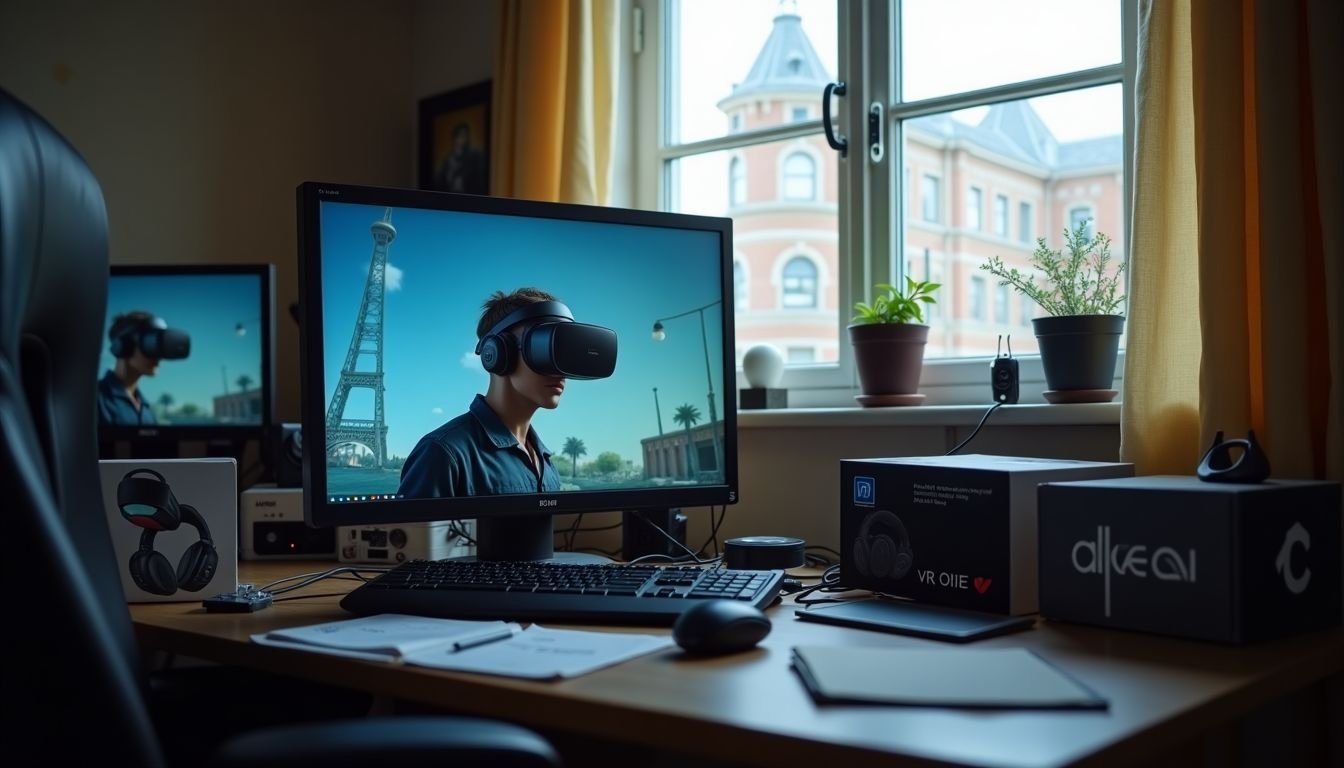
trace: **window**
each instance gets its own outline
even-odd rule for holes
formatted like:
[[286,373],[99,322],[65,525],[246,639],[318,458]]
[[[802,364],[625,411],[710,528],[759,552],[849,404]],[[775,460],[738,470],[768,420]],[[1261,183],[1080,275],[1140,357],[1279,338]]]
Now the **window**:
[[1080,225],[1084,225],[1084,237],[1091,239],[1095,234],[1095,222],[1091,207],[1083,206],[1071,208],[1069,211],[1069,228],[1070,232],[1076,231]]
[[812,347],[806,347],[790,346],[786,348],[786,357],[785,359],[787,364],[808,364],[816,362],[816,350]]
[[796,122],[806,121],[809,116],[809,112],[808,108],[804,106],[805,107],[793,107],[791,110],[791,121]]
[[982,226],[982,190],[977,187],[971,187],[968,192],[965,228],[975,231],[979,231]]
[[[1068,0],[1066,14],[1048,0],[875,0],[861,5],[827,0],[731,2],[716,0],[646,0],[642,53],[626,53],[636,73],[630,117],[635,128],[634,206],[735,218],[734,237],[749,276],[767,276],[778,299],[741,308],[736,328],[748,342],[814,348],[815,364],[787,368],[782,386],[823,391],[808,402],[852,403],[853,367],[845,329],[853,301],[870,300],[874,283],[943,277],[921,387],[932,403],[949,403],[961,384],[981,381],[983,361],[994,354],[995,335],[984,330],[993,296],[977,267],[993,254],[1026,271],[1036,237],[1057,249],[1073,209],[1085,207],[1121,259],[1126,253],[1128,167],[1133,139],[1123,131],[1125,105],[1133,103],[1129,54],[1136,46],[1138,0]],[[817,124],[825,84],[844,79],[849,93],[830,103],[836,129],[850,140],[845,162],[829,147]],[[867,158],[867,118],[874,100],[884,106],[884,158],[875,164]],[[945,227],[992,232],[1002,241],[992,248]],[[1035,307],[1013,307],[1011,291],[1007,318],[1028,320]],[[769,208],[807,200],[805,217]],[[1015,355],[1035,353],[1032,336],[1014,342]],[[812,160],[809,174],[791,157],[797,152]],[[1018,231],[1011,232],[1011,204],[1018,202]],[[980,190],[979,205],[969,199],[971,188]],[[809,309],[778,318],[784,308]]]
[[996,195],[994,203],[994,223],[995,234],[1004,238],[1008,237],[1008,198],[1003,195]]
[[1036,308],[1035,301],[1024,295],[1020,297],[1020,321],[1021,325],[1030,327],[1032,324],[1032,320],[1035,316]]
[[749,308],[748,299],[749,295],[748,278],[745,268],[742,261],[738,259],[734,259],[733,268],[734,290],[734,301],[735,309],[739,310]]
[[927,222],[940,222],[940,181],[938,177],[926,174],[923,178],[921,202],[922,219]]
[[816,193],[816,163],[809,155],[803,152],[795,152],[788,155],[784,163],[783,174],[783,199],[791,201],[811,201],[815,199]]
[[733,207],[739,206],[745,203],[747,190],[746,183],[745,162],[740,158],[733,158],[729,164],[729,182],[730,186],[729,197],[729,205]]
[[813,308],[817,307],[818,271],[814,263],[806,257],[799,256],[791,258],[785,265],[782,274],[782,306],[789,309],[804,308]]
[[984,278],[977,276],[971,276],[968,297],[968,315],[970,319],[983,321],[985,318],[986,282]]
[[996,287],[994,316],[995,315],[995,323],[1004,324],[1009,323],[1010,311],[1010,291],[1008,286],[1000,285]]

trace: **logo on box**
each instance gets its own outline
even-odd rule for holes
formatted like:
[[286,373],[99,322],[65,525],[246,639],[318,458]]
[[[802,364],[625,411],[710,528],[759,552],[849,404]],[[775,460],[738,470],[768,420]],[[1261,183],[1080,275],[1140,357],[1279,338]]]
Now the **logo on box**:
[[874,478],[865,476],[856,476],[854,479],[853,500],[854,505],[871,507],[875,506],[875,482]]
[[1196,549],[1190,548],[1186,559],[1173,547],[1159,546],[1153,549],[1150,556],[1148,545],[1111,544],[1111,527],[1106,525],[1097,527],[1097,538],[1093,540],[1081,539],[1074,544],[1071,554],[1073,566],[1079,573],[1098,574],[1104,576],[1105,592],[1104,616],[1111,617],[1111,577],[1126,576],[1147,578],[1150,574],[1158,580],[1196,582]]

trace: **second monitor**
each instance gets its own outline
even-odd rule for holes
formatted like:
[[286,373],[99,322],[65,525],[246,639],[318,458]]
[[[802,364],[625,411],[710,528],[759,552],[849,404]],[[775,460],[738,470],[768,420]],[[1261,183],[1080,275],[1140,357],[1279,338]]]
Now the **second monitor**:
[[478,556],[489,559],[542,559],[552,554],[552,514],[727,504],[737,500],[737,454],[734,393],[731,223],[728,219],[389,189],[308,183],[299,187],[306,512],[310,525],[373,524],[465,518],[478,519]]

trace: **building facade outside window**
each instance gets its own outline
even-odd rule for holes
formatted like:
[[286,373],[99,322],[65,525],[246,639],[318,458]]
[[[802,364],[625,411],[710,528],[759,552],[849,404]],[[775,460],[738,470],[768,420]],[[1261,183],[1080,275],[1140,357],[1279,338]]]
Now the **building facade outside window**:
[[[836,404],[850,401],[853,374],[845,328],[854,300],[871,300],[872,286],[854,278],[900,283],[905,276],[944,283],[931,327],[922,388],[959,377],[979,381],[984,358],[994,355],[998,332],[989,321],[989,287],[978,266],[992,255],[1026,271],[1038,236],[1057,249],[1076,210],[1085,209],[1123,257],[1127,224],[1125,105],[1133,101],[1124,52],[1134,50],[1138,0],[1074,0],[1067,14],[1052,14],[1041,0],[983,4],[966,0],[879,0],[863,5],[824,0],[763,1],[650,0],[645,6],[644,52],[634,57],[644,108],[635,114],[641,168],[635,206],[733,217],[736,249],[756,284],[757,301],[740,304],[736,322],[738,353],[758,342],[815,349],[813,365],[786,371],[784,387],[837,389]],[[821,133],[821,91],[837,79],[846,81],[849,92],[831,103],[836,126],[851,142],[846,162],[830,149]],[[866,158],[867,108],[874,101],[885,105],[885,158],[877,164]],[[995,298],[994,319],[1028,325],[1035,308],[1028,301],[1015,307]],[[1034,354],[1034,337],[1014,339],[1014,354]],[[958,237],[959,230],[994,233],[992,238]],[[811,264],[792,266],[801,249]],[[1011,229],[1012,204],[1017,203],[1018,228]],[[989,227],[984,222],[984,202],[992,203]],[[794,154],[810,159],[811,174]],[[790,308],[787,319],[770,313]]]
[[1002,325],[1008,324],[1010,315],[1010,290],[1008,286],[998,285],[995,291],[995,306],[994,310],[995,322]]
[[1080,225],[1084,225],[1084,237],[1090,239],[1094,236],[1096,231],[1095,218],[1093,214],[1093,209],[1089,206],[1072,207],[1069,211],[1069,230],[1072,232],[1077,230]]

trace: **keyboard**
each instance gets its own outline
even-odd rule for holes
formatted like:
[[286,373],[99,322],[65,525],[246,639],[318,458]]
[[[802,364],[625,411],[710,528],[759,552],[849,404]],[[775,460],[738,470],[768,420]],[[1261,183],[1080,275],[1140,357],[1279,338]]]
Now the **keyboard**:
[[408,561],[351,591],[340,603],[345,610],[361,615],[395,613],[450,618],[581,623],[635,623],[671,625],[686,608],[702,599],[730,599],[765,609],[776,597],[783,574],[782,570],[734,570],[692,567],[534,562],[415,561]]

